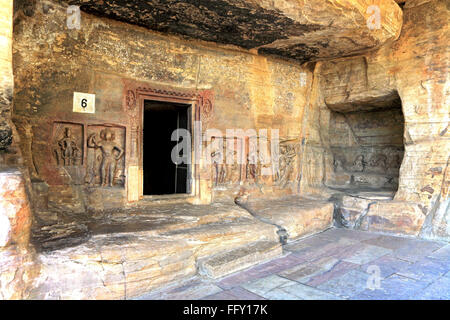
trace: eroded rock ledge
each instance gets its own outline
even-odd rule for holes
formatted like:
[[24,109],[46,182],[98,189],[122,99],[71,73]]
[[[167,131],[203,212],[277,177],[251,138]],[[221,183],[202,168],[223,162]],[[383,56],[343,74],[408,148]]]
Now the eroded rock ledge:
[[153,0],[149,1],[127,0],[58,0],[62,5],[78,5],[86,12],[138,25],[161,32],[182,35],[190,38],[238,46],[247,49],[257,49],[260,53],[276,55],[301,61],[346,56],[376,48],[390,40],[394,40],[399,36],[402,24],[402,11],[395,1],[391,0],[378,1],[379,13],[381,18],[379,28],[373,29],[368,27],[368,19],[378,12],[367,8],[372,4],[365,0],[349,1],[324,0],[304,1],[285,0],[281,1],[255,0],[250,1],[236,0],[197,0],[169,1]]

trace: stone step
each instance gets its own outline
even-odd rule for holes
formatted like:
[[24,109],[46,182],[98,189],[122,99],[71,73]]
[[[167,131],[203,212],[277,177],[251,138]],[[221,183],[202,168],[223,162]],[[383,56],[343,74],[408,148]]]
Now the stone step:
[[220,278],[236,272],[275,258],[282,255],[282,247],[280,243],[275,241],[257,241],[231,250],[226,252],[223,252],[202,260],[198,261],[199,273],[214,279]]

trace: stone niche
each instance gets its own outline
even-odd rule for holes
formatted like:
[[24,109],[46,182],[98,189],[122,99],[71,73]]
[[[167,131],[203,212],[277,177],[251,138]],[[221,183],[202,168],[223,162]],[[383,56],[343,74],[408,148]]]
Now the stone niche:
[[388,98],[384,106],[379,103],[374,105],[366,104],[343,107],[338,111],[331,111],[329,130],[330,146],[333,158],[333,164],[332,173],[327,182],[330,188],[346,191],[371,192],[396,192],[398,188],[399,171],[404,155],[404,149],[403,136],[405,123],[402,111],[400,98],[396,95]]

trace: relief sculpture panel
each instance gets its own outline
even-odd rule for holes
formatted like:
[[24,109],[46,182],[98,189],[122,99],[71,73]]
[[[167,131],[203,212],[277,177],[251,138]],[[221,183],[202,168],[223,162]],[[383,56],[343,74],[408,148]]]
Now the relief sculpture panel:
[[211,174],[213,181],[213,187],[219,187],[229,185],[234,185],[239,184],[242,179],[242,159],[238,159],[243,155],[242,147],[243,148],[242,140],[237,138],[221,138],[213,136],[207,148],[211,161]]
[[299,142],[286,140],[280,142],[278,160],[278,164],[277,169],[274,173],[274,180],[277,185],[283,188],[287,186],[291,182],[296,181],[298,175],[299,159],[299,154],[300,146]]
[[299,157],[300,145],[296,139],[285,139],[275,144],[266,137],[252,138],[248,139],[247,153],[245,167],[245,179],[247,183],[261,185],[272,185],[284,188],[288,186],[290,182],[294,182],[298,177]]
[[398,184],[398,176],[399,170],[403,156],[403,150],[399,147],[384,147],[380,148],[356,148],[346,149],[346,153],[341,150],[334,150],[334,170],[336,177],[345,173],[349,176],[347,183],[356,187],[363,186],[373,188],[396,188]]
[[85,179],[85,183],[91,186],[112,187],[125,187],[125,128],[114,126],[98,125],[88,126],[87,139],[87,171]]
[[54,160],[57,166],[75,166],[82,165],[83,155],[83,127],[81,124],[65,123],[60,123],[54,123],[53,136],[52,151]]

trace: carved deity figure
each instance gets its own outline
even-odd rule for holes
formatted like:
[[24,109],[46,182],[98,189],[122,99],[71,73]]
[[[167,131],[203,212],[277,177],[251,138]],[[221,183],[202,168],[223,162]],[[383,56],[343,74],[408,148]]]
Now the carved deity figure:
[[353,163],[352,168],[351,166],[351,171],[358,172],[363,172],[365,169],[366,163],[364,157],[364,155],[358,155]]
[[252,180],[256,181],[258,177],[257,163],[258,159],[257,151],[253,149],[253,151],[249,153],[247,157],[246,172],[246,177],[248,180]]
[[100,149],[102,154],[102,158],[100,166],[101,180],[101,186],[107,186],[112,187],[117,165],[117,161],[123,156],[124,152],[122,148],[117,144],[115,142],[115,135],[113,131],[107,128],[100,131],[100,141],[97,141],[96,134],[92,134],[88,139],[87,145],[91,148],[96,148]]
[[210,155],[213,168],[214,178],[214,182],[215,186],[216,186],[225,182],[225,178],[227,174],[227,170],[225,165],[223,149],[223,144],[221,140],[216,141],[215,137],[211,137],[211,144],[213,148]]
[[222,157],[223,153],[219,150],[218,150],[211,152],[211,157],[214,170],[214,178],[215,184],[216,186],[225,182],[225,178],[227,174],[227,170]]
[[58,165],[62,165],[66,166],[77,165],[78,160],[80,157],[80,150],[72,136],[71,130],[68,126],[64,130],[64,137],[57,142],[57,147],[54,149],[55,155]]
[[226,165],[226,178],[225,180],[230,182],[233,183],[239,182],[240,178],[240,166],[235,158],[238,153],[234,150],[227,150],[227,154],[226,161],[229,162],[232,160],[232,163],[228,163]]
[[340,172],[344,171],[344,168],[342,160],[338,158],[334,158],[333,167],[334,165],[334,171],[336,172]]
[[135,94],[132,90],[128,90],[126,97],[126,105],[127,103],[128,110],[130,110],[134,109],[136,105],[136,101]]
[[278,185],[284,186],[288,183],[294,169],[293,166],[295,160],[296,154],[295,145],[281,145],[280,147],[279,166],[279,170],[277,174],[276,180],[278,181]]
[[378,154],[371,158],[371,159],[369,162],[370,166],[374,167],[378,167],[381,169],[385,170],[387,166],[387,156],[383,154]]

